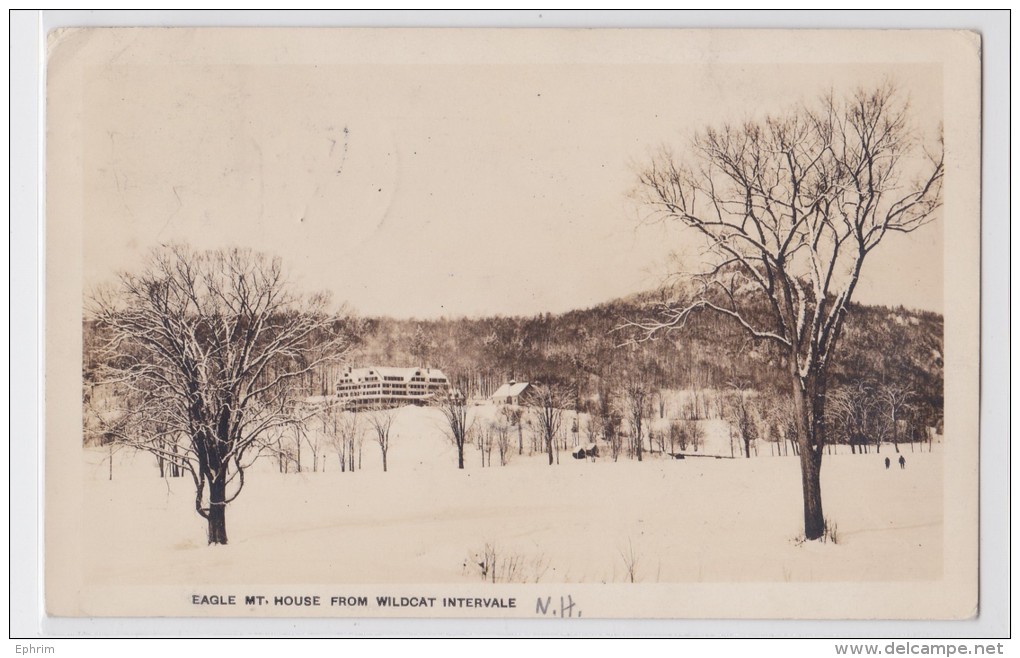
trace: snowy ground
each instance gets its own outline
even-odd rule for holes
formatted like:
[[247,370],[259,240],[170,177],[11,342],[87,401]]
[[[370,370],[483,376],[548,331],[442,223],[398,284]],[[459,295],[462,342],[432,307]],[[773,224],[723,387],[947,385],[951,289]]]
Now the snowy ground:
[[[823,464],[823,499],[826,516],[835,524],[838,543],[798,542],[802,521],[799,463],[793,456],[744,459],[670,459],[577,461],[562,452],[559,466],[547,466],[545,455],[517,456],[504,468],[493,450],[493,467],[482,469],[475,447],[466,449],[467,469],[457,470],[455,449],[444,439],[442,415],[435,409],[409,407],[401,410],[393,427],[388,472],[383,474],[377,444],[365,437],[363,471],[340,473],[332,454],[323,473],[279,474],[268,460],[251,474],[244,492],[227,510],[228,546],[206,546],[204,521],[194,512],[191,479],[160,480],[151,455],[121,452],[116,458],[111,482],[105,451],[85,451],[85,581],[106,584],[247,584],[257,577],[261,583],[407,583],[477,582],[486,547],[494,547],[499,579],[514,582],[627,582],[651,582],[928,580],[942,573],[942,453],[904,451],[908,468],[899,469],[890,446],[879,455],[827,455]],[[883,466],[887,451],[895,460],[891,470]]]

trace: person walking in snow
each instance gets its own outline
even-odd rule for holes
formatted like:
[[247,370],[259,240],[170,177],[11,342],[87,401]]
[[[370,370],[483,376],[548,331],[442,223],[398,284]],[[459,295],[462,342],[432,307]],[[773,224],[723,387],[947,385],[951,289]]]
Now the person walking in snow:
[[885,459],[885,468],[888,469],[890,468],[890,464],[891,464],[890,460],[887,456]]
[[905,469],[905,465],[906,461],[904,456],[902,454],[899,458],[899,464],[901,469]]

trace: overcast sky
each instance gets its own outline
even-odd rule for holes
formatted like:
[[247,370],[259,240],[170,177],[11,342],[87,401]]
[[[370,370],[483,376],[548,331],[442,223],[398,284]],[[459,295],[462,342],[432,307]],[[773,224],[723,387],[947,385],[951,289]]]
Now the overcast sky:
[[[305,289],[327,289],[362,313],[425,317],[468,314],[527,314],[583,307],[653,287],[668,273],[671,251],[695,258],[680,227],[641,227],[633,195],[637,170],[662,143],[682,152],[694,130],[781,109],[823,93],[892,78],[909,92],[921,127],[933,134],[941,117],[941,68],[926,63],[830,61],[845,49],[835,48],[809,58],[766,48],[768,40],[675,33],[526,33],[386,33],[329,31],[258,33],[184,30],[97,34],[87,46],[99,65],[86,67],[84,139],[85,287],[111,279],[119,269],[136,267],[142,254],[160,242],[185,240],[200,248],[245,245],[280,255],[299,284]],[[942,311],[942,220],[913,235],[884,244],[867,265],[857,300]]]

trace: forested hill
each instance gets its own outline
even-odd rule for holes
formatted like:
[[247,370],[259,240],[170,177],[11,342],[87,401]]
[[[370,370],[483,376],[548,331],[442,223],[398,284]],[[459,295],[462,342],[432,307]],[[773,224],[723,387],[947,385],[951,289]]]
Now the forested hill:
[[[557,315],[419,320],[369,319],[353,358],[354,364],[430,365],[444,369],[468,395],[486,396],[508,379],[557,383],[570,387],[581,399],[593,397],[600,386],[618,386],[637,377],[653,388],[688,389],[723,389],[735,384],[765,392],[785,393],[786,380],[777,376],[778,355],[767,343],[750,340],[735,322],[709,313],[692,317],[684,329],[662,334],[654,341],[627,344],[635,336],[620,327],[628,320],[648,317],[655,294],[647,293]],[[942,350],[943,316],[929,312],[855,304],[851,307],[831,373],[833,377],[830,387],[859,384],[892,384],[909,389],[923,416],[934,426],[941,414],[943,383]]]
[[[683,329],[661,334],[654,340],[634,344],[635,335],[619,328],[628,320],[648,318],[657,295],[647,293],[557,315],[416,320],[361,318],[351,323],[356,347],[345,357],[345,365],[433,366],[443,369],[463,392],[472,397],[487,396],[508,379],[558,384],[571,391],[575,405],[582,406],[602,392],[614,394],[637,380],[650,389],[719,390],[737,386],[771,396],[788,396],[788,382],[781,374],[779,355],[768,343],[749,340],[737,323],[713,314],[694,315]],[[894,387],[907,392],[919,423],[937,427],[943,410],[943,319],[940,314],[888,307],[852,305],[831,372],[829,389]],[[308,373],[301,385],[308,395],[331,392],[340,374],[340,365]],[[87,383],[94,380],[97,334],[92,322],[84,323],[84,375]]]

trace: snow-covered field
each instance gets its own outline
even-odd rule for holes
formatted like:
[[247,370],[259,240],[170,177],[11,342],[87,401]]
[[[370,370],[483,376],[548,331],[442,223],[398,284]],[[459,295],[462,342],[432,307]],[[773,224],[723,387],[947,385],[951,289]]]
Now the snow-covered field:
[[[494,448],[491,467],[482,468],[475,446],[466,448],[466,470],[457,470],[455,448],[444,438],[442,413],[435,409],[410,407],[399,410],[392,430],[388,472],[382,472],[378,446],[366,435],[363,470],[342,474],[331,452],[324,471],[281,474],[269,459],[251,471],[244,492],[227,509],[228,546],[206,546],[204,521],[195,512],[191,478],[160,479],[151,455],[122,451],[116,455],[111,482],[106,451],[85,450],[85,580],[109,585],[203,583],[211,584],[276,583],[450,583],[479,581],[487,547],[494,556],[498,580],[513,582],[628,582],[646,582],[803,581],[893,581],[937,579],[942,574],[942,452],[904,452],[908,468],[900,470],[890,446],[879,455],[827,455],[823,464],[823,501],[827,518],[834,524],[837,543],[799,542],[802,520],[799,463],[794,456],[745,459],[690,458],[681,461],[661,458],[579,461],[562,452],[559,465],[548,466],[545,455],[517,456],[502,468]],[[895,459],[891,470],[883,466],[886,455]],[[473,413],[492,414],[492,409],[478,408]]]

